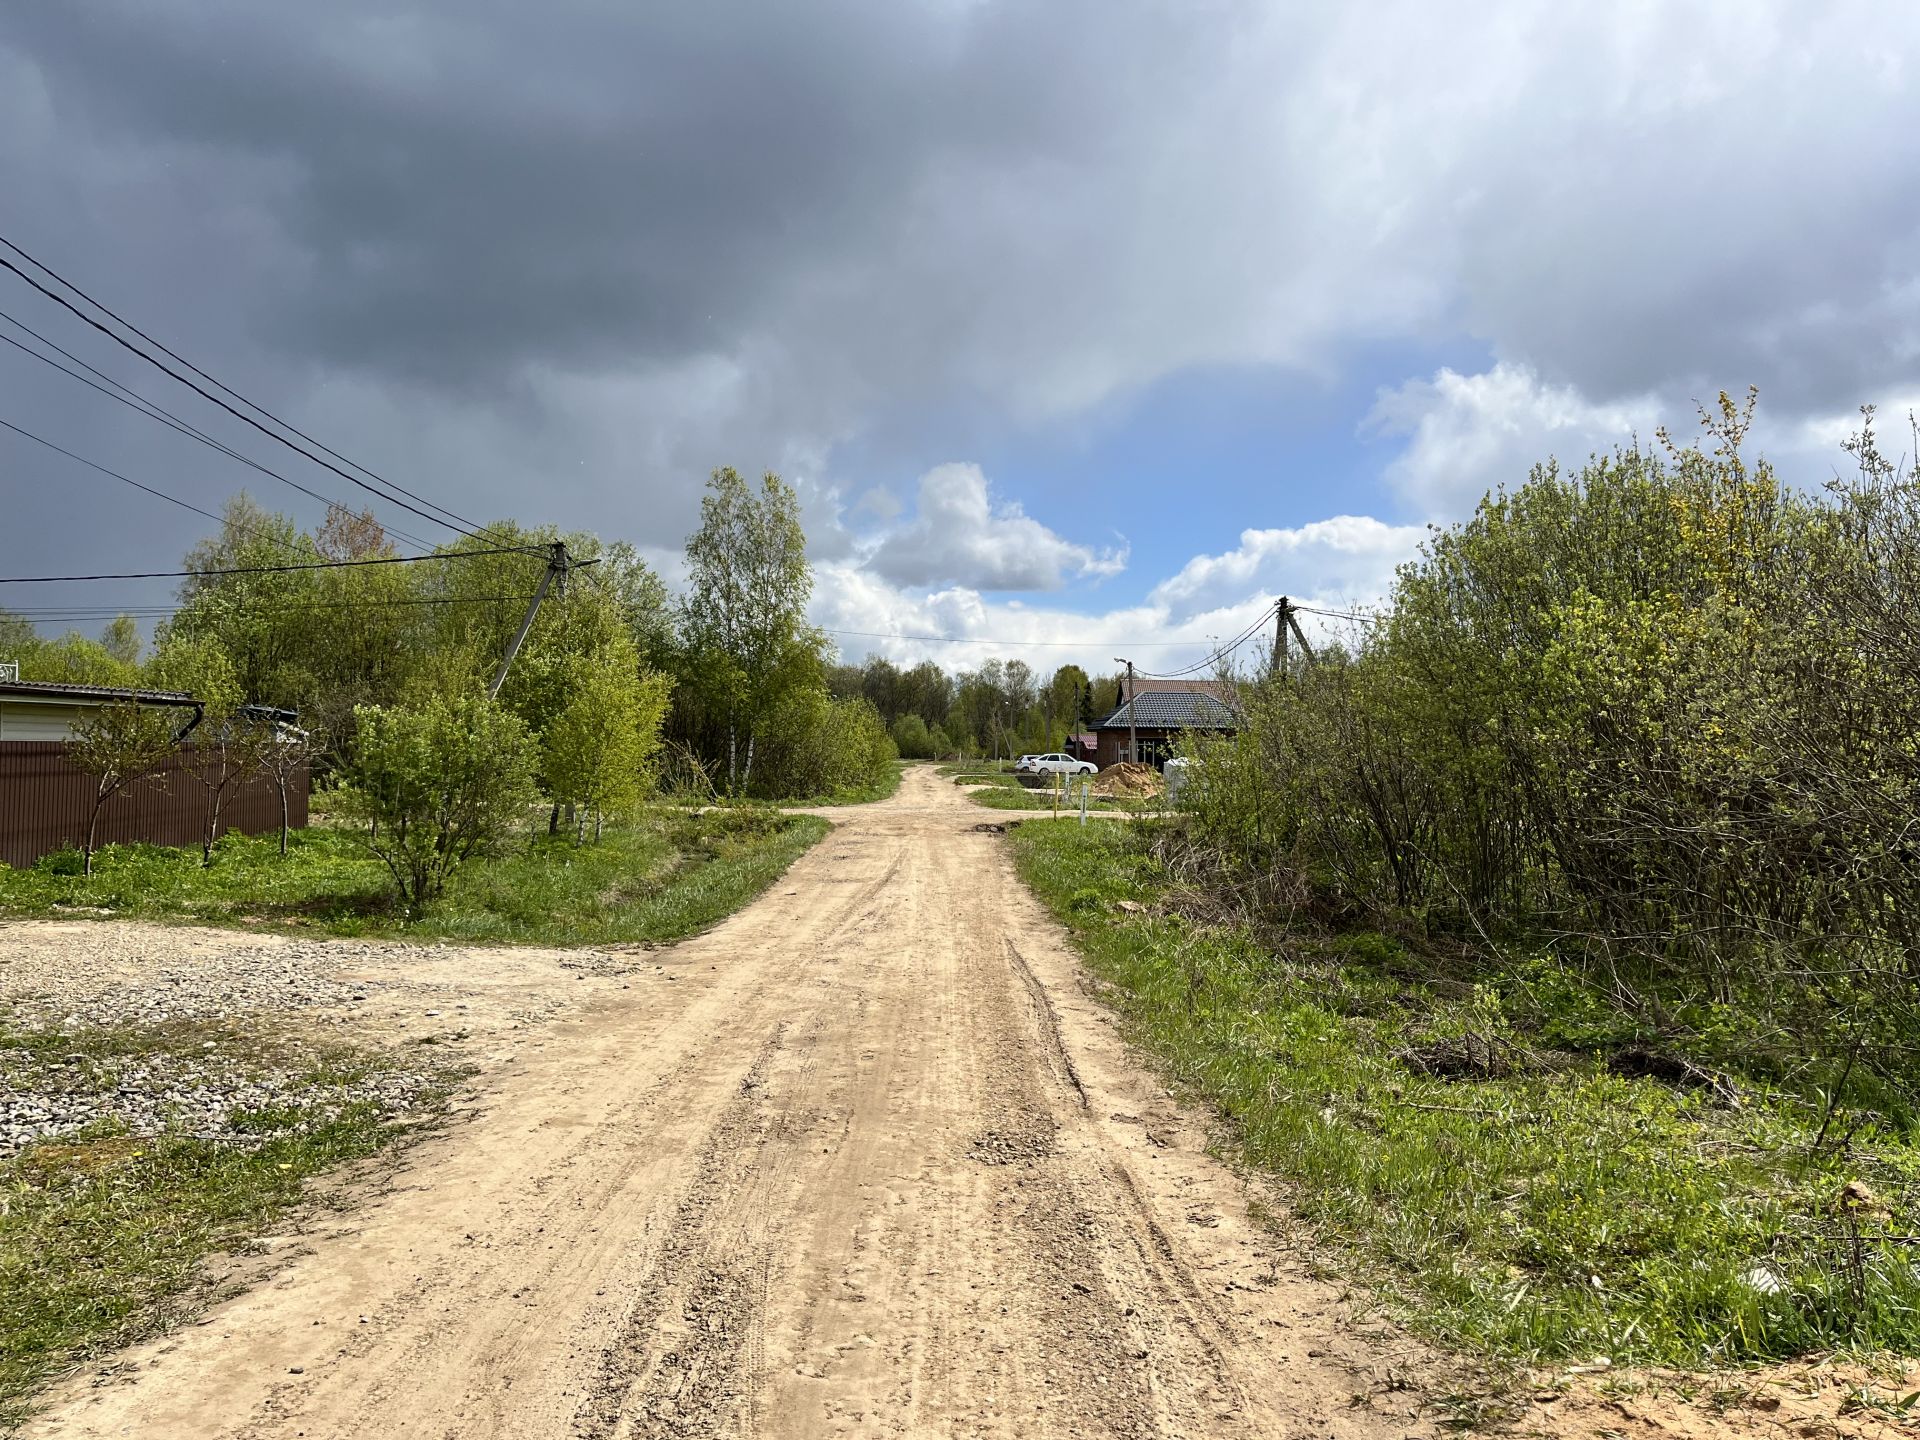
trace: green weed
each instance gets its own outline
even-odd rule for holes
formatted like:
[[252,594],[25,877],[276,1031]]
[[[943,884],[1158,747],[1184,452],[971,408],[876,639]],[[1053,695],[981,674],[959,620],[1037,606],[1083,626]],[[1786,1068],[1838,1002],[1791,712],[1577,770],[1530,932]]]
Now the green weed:
[[[1915,1351],[1920,1345],[1920,1280],[1910,1248],[1920,1156],[1885,1118],[1850,1114],[1851,1143],[1811,1153],[1822,1110],[1807,1097],[1737,1076],[1733,1102],[1714,1088],[1615,1072],[1600,1051],[1571,1049],[1569,1039],[1611,1036],[1621,1025],[1587,1009],[1553,1010],[1539,987],[1452,983],[1386,936],[1292,936],[1262,944],[1242,926],[1186,916],[1141,827],[1027,823],[1011,836],[1021,874],[1072,932],[1137,1041],[1177,1086],[1225,1115],[1245,1159],[1287,1181],[1298,1213],[1352,1260],[1423,1331],[1454,1344],[1526,1362],[1572,1357],[1693,1366],[1756,1362],[1830,1349]],[[1842,1196],[1849,1181],[1866,1187],[1850,1214]]]
[[287,856],[278,855],[277,837],[223,836],[211,867],[202,867],[198,850],[139,845],[103,847],[88,878],[61,853],[23,870],[0,866],[0,914],[31,916],[69,913],[275,928],[304,927],[335,934],[563,945],[672,941],[708,927],[756,896],[829,829],[829,821],[743,805],[700,813],[658,808],[584,846],[537,828],[500,858],[456,871],[444,893],[413,918],[396,906],[386,872],[344,829],[316,828],[294,833]]
[[[363,1103],[336,1113],[294,1102],[233,1115],[234,1140],[210,1140],[175,1134],[138,1138],[111,1120],[29,1146],[0,1164],[0,1432],[23,1421],[34,1389],[81,1359],[161,1333],[211,1297],[205,1259],[217,1252],[238,1250],[273,1227],[291,1206],[312,1198],[306,1183],[345,1162],[369,1156],[402,1134],[399,1120]],[[14,1056],[6,1078],[32,1082],[32,1067],[60,1065],[59,1084],[95,1090],[112,1087],[115,1063],[198,1055],[211,1036],[225,1057],[306,1073],[317,1083],[376,1070],[394,1063],[372,1053],[312,1047],[226,1026],[193,1025],[92,1027],[57,1031],[34,1029],[0,1014],[0,1049]],[[436,1109],[445,1087],[433,1087],[420,1103]]]
[[828,795],[780,802],[785,805],[802,806],[847,806],[873,803],[890,798],[897,792],[904,772],[906,762],[896,761],[890,763],[881,778],[869,785],[854,787],[833,792]]

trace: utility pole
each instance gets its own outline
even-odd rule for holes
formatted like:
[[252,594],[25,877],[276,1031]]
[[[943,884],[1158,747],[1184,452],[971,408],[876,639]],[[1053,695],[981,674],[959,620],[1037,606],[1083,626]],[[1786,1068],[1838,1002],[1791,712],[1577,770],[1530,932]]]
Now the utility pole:
[[1135,707],[1136,693],[1134,682],[1134,666],[1132,661],[1115,657],[1117,663],[1125,664],[1127,668],[1127,695],[1126,706],[1129,719],[1128,723],[1129,735],[1128,760],[1133,763],[1138,763],[1137,740],[1137,716]]
[[1276,630],[1273,664],[1274,672],[1283,679],[1289,677],[1291,665],[1290,654],[1291,648],[1290,641],[1297,640],[1305,660],[1310,663],[1314,660],[1313,652],[1297,620],[1298,607],[1294,606],[1289,597],[1282,595],[1275,608]]
[[488,690],[488,698],[496,698],[513,662],[522,646],[549,589],[557,580],[559,597],[564,598],[567,576],[570,570],[597,563],[597,560],[572,561],[564,541],[555,541],[550,544],[548,562],[519,627],[508,647]]

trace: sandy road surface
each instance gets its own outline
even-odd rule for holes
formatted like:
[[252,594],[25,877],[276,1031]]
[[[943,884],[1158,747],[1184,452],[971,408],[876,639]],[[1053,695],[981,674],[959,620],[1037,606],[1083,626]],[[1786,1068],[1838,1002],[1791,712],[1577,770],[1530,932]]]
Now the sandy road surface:
[[[649,984],[579,984],[582,999],[501,1060],[478,1114],[416,1150],[399,1184],[257,1287],[188,1329],[66,1382],[27,1433],[36,1436],[381,1437],[1043,1436],[1400,1437],[1436,1433],[1414,1375],[1433,1365],[1383,1324],[1358,1319],[1249,1221],[1239,1183],[1202,1153],[1203,1136],[1127,1058],[1055,927],[1019,885],[997,840],[974,827],[997,819],[921,768],[890,803],[854,810],[764,898],[707,936],[646,957]],[[1725,1434],[1719,1425],[1651,1423],[1591,1396],[1581,1423],[1535,1410],[1521,1428],[1547,1434]]]

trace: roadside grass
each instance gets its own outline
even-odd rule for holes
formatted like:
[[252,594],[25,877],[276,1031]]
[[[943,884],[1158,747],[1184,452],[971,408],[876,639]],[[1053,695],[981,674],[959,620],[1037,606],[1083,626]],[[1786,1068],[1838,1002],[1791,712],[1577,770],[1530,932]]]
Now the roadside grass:
[[[367,1101],[348,1106],[287,1104],[231,1115],[228,1134],[216,1140],[175,1133],[141,1138],[110,1118],[63,1136],[33,1143],[0,1162],[0,1432],[24,1421],[36,1388],[84,1359],[161,1333],[217,1297],[217,1283],[204,1263],[217,1252],[237,1253],[278,1224],[293,1206],[325,1200],[307,1182],[349,1161],[362,1159],[425,1127]],[[336,1046],[321,1050],[224,1026],[191,1025],[34,1028],[0,1013],[0,1053],[7,1056],[8,1083],[103,1089],[124,1081],[128,1066],[194,1058],[211,1042],[262,1067],[289,1067],[317,1087],[375,1075],[398,1062]],[[458,1074],[445,1070],[416,1103],[416,1111],[436,1111]]]
[[[1029,788],[1022,785],[1017,777],[1010,775],[989,777],[961,776],[954,783],[970,788],[966,791],[969,801],[987,808],[1051,813],[1055,809],[1056,793],[1052,787]],[[1156,808],[1152,797],[1112,796],[1096,794],[1090,795],[1089,810],[1143,813]],[[1058,795],[1058,810],[1061,815],[1078,813],[1079,799],[1076,791],[1066,791]]]
[[[1055,792],[1049,789],[995,788],[970,791],[967,797],[974,803],[988,808],[1042,812],[1051,812],[1055,806]],[[1110,797],[1095,795],[1090,797],[1089,810],[1109,810],[1129,808],[1127,804]],[[1077,794],[1059,794],[1058,806],[1060,815],[1078,814],[1079,802]]]
[[446,892],[417,917],[408,917],[392,898],[387,872],[346,830],[318,827],[293,834],[287,857],[277,854],[277,836],[223,835],[211,867],[202,867],[198,850],[136,845],[105,847],[96,854],[94,876],[80,875],[77,855],[64,851],[23,870],[0,866],[0,916],[90,915],[271,928],[305,927],[332,934],[567,946],[676,940],[710,926],[753,899],[832,826],[818,817],[783,815],[766,807],[730,806],[698,812],[659,807],[585,845],[538,831],[493,861],[473,863],[454,874]]
[[1022,790],[1026,789],[1018,776],[1009,771],[959,771],[952,776],[952,783],[958,787],[984,786],[1012,790]]
[[1603,1356],[1614,1363],[1721,1367],[1834,1351],[1920,1353],[1920,1158],[1910,1134],[1876,1113],[1843,1111],[1816,1147],[1825,1109],[1818,1094],[1781,1091],[1759,1076],[1735,1074],[1720,1088],[1674,1070],[1683,1084],[1621,1072],[1579,1037],[1600,1034],[1590,1002],[1549,993],[1523,964],[1499,987],[1448,983],[1440,965],[1380,933],[1291,934],[1275,947],[1189,903],[1151,852],[1151,827],[1033,823],[1011,832],[1019,873],[1070,930],[1130,1033],[1178,1090],[1210,1103],[1225,1119],[1242,1159],[1282,1180],[1297,1212],[1418,1329],[1443,1342],[1528,1364]]
[[937,767],[937,773],[946,776],[956,776],[966,774],[995,775],[1011,775],[1015,762],[1008,760],[986,760],[982,759],[943,763]]
[[878,802],[892,797],[897,792],[908,761],[896,760],[890,763],[887,775],[869,785],[844,789],[822,796],[778,801],[781,806],[807,806],[830,807],[858,805]]

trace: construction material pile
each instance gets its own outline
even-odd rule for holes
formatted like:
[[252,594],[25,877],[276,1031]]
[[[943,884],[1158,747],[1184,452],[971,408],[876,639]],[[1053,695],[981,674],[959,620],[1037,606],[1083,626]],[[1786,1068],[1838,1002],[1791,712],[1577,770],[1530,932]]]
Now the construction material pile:
[[1092,782],[1095,795],[1123,797],[1140,797],[1159,793],[1162,787],[1162,780],[1158,771],[1151,765],[1133,762],[1121,762],[1102,770]]

